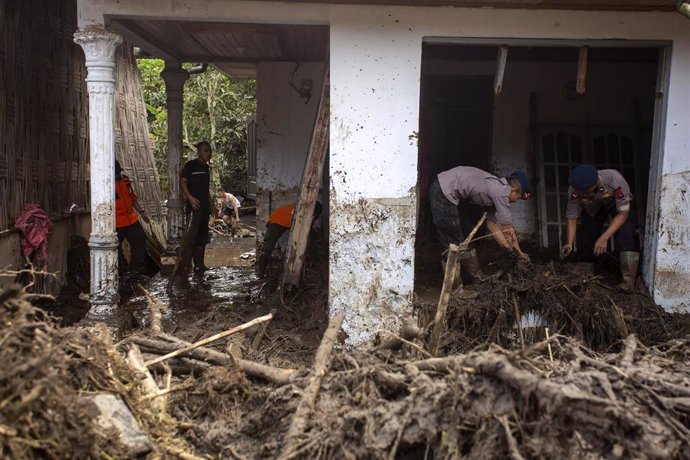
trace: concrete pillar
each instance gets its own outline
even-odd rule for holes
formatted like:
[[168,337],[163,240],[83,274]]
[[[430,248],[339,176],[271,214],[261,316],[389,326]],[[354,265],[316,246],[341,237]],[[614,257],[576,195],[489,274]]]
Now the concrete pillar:
[[173,249],[181,244],[184,225],[183,200],[181,199],[179,178],[182,148],[182,133],[183,89],[186,81],[189,77],[189,73],[181,67],[180,62],[166,61],[165,68],[161,75],[165,82],[166,86],[168,121],[168,161],[169,183],[169,194],[167,204],[167,227],[168,249]]
[[97,27],[89,27],[78,30],[74,35],[74,41],[82,47],[85,53],[87,72],[87,87],[89,99],[89,128],[91,211],[92,227],[89,242],[91,253],[91,286],[90,295],[91,309],[88,315],[91,319],[100,320],[106,319],[116,306],[118,299],[118,265],[117,250],[118,242],[115,231],[115,197],[114,174],[115,148],[114,133],[115,53],[122,40],[120,36]]

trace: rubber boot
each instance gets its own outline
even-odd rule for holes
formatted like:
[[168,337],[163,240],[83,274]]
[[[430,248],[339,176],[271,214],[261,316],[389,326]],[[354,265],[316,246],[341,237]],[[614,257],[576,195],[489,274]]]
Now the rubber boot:
[[271,254],[264,250],[264,248],[262,248],[258,251],[258,255],[256,259],[256,271],[257,277],[262,278],[266,276],[267,269],[271,260]]
[[480,284],[499,277],[504,273],[500,270],[488,276],[481,268],[478,255],[475,249],[473,249],[461,255],[462,263],[462,267],[467,275],[471,278],[473,284]]
[[637,276],[639,261],[639,252],[631,251],[621,251],[620,256],[620,265],[622,281],[618,286],[619,290],[626,293],[633,293]]
[[[459,257],[457,261],[457,266],[455,276],[453,280],[452,286],[451,297],[467,300],[473,299],[477,297],[478,293],[464,288],[461,275],[461,261]],[[446,261],[442,261],[442,265],[444,274],[445,276],[446,265],[447,265]]]
[[205,258],[205,246],[198,246],[194,248],[193,256],[194,268],[195,274],[203,274],[209,268],[205,266],[204,260]]

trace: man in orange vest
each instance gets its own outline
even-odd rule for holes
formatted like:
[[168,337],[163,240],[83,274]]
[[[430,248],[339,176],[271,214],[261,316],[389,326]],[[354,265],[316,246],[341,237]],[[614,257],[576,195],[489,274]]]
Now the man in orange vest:
[[[264,240],[257,258],[257,276],[264,277],[271,258],[271,254],[275,246],[283,233],[291,228],[294,212],[296,205],[292,204],[278,208],[269,215],[266,231],[264,235]],[[322,209],[322,205],[317,201],[314,208],[313,220],[315,220],[320,216]]]
[[126,175],[122,174],[122,167],[116,159],[115,164],[116,218],[116,232],[120,244],[119,251],[119,258],[121,266],[123,266],[124,259],[121,248],[122,243],[126,238],[129,243],[131,256],[127,269],[127,273],[134,275],[139,275],[143,273],[145,265],[146,243],[146,236],[140,222],[138,220],[137,211],[144,221],[149,222],[149,218],[143,208],[139,205],[137,196],[132,187],[132,182]]

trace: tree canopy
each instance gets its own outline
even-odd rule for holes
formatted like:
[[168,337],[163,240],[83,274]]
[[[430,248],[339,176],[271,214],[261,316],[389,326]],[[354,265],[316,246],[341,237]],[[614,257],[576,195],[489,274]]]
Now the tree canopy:
[[[242,195],[246,193],[247,142],[246,135],[247,116],[256,113],[256,80],[233,80],[210,66],[205,72],[191,75],[184,87],[183,134],[183,153],[182,163],[196,156],[194,144],[203,140],[209,141],[213,149],[214,186],[220,186],[229,191]],[[148,113],[149,130],[154,143],[154,153],[161,182],[161,189],[167,197],[168,191],[167,140],[167,116],[165,84],[160,75],[164,68],[164,61],[157,59],[139,59],[137,62],[142,76],[144,99]],[[191,64],[182,66],[189,69]]]

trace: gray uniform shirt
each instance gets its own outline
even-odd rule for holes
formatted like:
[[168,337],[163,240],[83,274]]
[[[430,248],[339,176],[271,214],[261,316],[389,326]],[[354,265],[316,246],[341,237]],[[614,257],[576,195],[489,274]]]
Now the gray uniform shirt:
[[456,205],[463,201],[484,207],[490,207],[494,209],[487,215],[487,219],[491,220],[503,225],[512,224],[512,218],[509,199],[511,191],[511,187],[505,179],[494,176],[489,173],[477,168],[465,166],[460,166],[437,174],[440,187],[447,199]]
[[629,212],[632,196],[629,185],[625,179],[618,171],[611,169],[598,170],[599,181],[600,187],[590,196],[579,196],[571,186],[568,190],[568,202],[566,210],[566,218],[579,218],[582,208],[592,217],[602,208],[611,209],[614,205],[618,212]]

